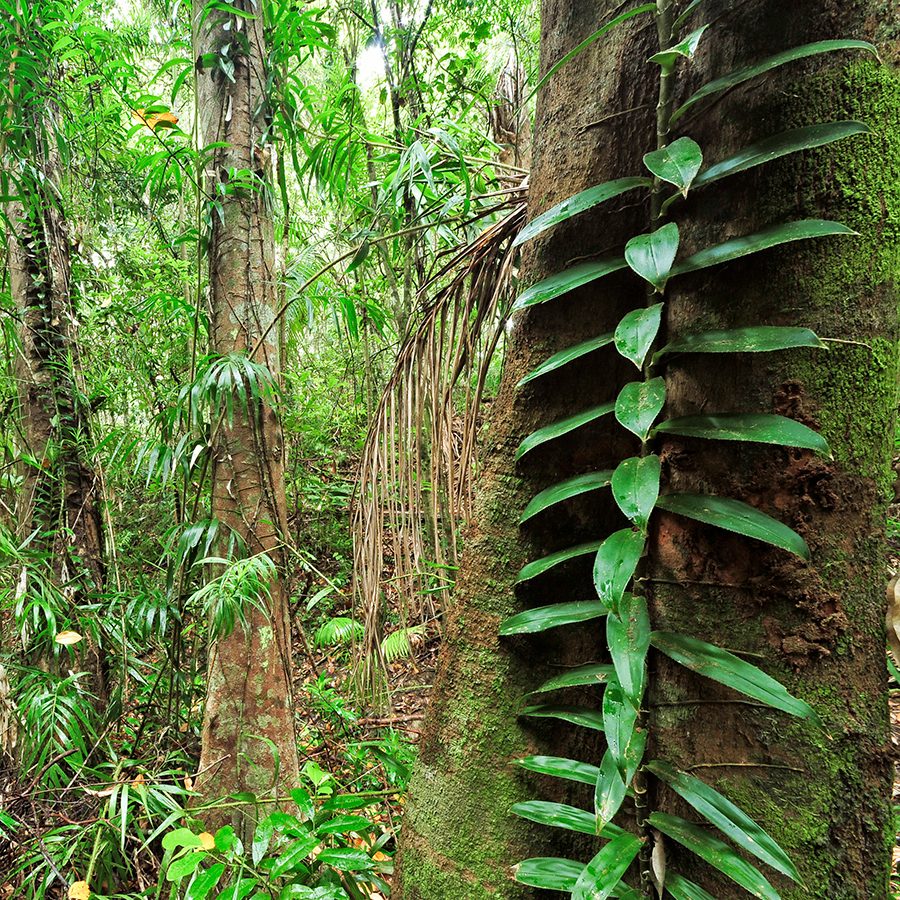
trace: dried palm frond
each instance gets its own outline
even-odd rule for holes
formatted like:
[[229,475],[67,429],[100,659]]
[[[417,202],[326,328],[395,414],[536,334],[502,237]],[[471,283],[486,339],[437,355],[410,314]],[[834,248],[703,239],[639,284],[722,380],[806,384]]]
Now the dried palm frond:
[[492,359],[501,341],[512,299],[515,251],[511,246],[525,219],[525,200],[523,191],[510,201],[511,211],[454,254],[422,290],[422,294],[449,278],[427,307],[421,321],[402,346],[372,422],[362,456],[353,513],[354,561],[353,595],[364,629],[357,673],[358,688],[376,699],[383,699],[385,662],[382,651],[382,619],[386,603],[398,609],[405,623],[418,623],[436,617],[435,592],[442,593],[453,583],[449,573],[458,563],[458,528],[470,513],[480,410]]

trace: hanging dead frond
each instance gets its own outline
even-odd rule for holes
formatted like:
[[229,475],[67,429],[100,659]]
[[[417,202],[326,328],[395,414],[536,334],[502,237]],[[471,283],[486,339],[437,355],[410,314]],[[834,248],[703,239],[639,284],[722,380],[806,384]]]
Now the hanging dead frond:
[[399,610],[406,625],[435,619],[440,609],[434,598],[449,589],[458,559],[458,529],[470,512],[480,409],[492,360],[502,338],[511,303],[515,253],[512,243],[525,221],[525,198],[522,190],[510,202],[511,212],[453,255],[423,289],[422,293],[449,279],[426,309],[421,322],[403,344],[374,416],[362,455],[353,514],[354,562],[353,595],[364,630],[356,681],[362,691],[383,700],[385,662],[382,651],[382,618],[386,604]]

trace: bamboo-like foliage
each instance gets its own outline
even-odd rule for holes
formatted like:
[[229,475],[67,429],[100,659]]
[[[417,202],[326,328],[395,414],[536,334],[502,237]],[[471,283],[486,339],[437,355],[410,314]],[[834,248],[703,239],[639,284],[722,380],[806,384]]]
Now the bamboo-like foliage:
[[514,240],[525,218],[524,199],[516,198],[509,213],[452,256],[423,290],[448,278],[401,349],[374,416],[361,459],[353,518],[354,550],[354,595],[364,627],[359,687],[378,693],[384,664],[381,647],[383,572],[390,567],[396,577],[387,583],[405,616],[419,622],[436,615],[432,581],[437,576],[439,590],[451,583],[445,573],[458,562],[458,525],[470,512],[480,411],[487,380],[497,346],[501,343],[511,303],[515,264]]

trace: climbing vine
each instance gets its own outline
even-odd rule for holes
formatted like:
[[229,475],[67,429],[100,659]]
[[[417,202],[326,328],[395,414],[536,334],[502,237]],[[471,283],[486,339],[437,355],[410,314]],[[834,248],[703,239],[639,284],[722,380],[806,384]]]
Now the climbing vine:
[[[622,387],[616,399],[540,428],[522,441],[516,459],[597,419],[612,419],[640,440],[640,451],[611,470],[582,474],[542,490],[526,507],[521,522],[584,493],[607,488],[630,525],[600,540],[580,544],[528,563],[518,580],[530,580],[566,560],[593,554],[594,601],[559,603],[522,612],[501,623],[502,636],[530,633],[605,618],[606,647],[611,663],[580,666],[539,686],[540,692],[592,685],[603,686],[601,709],[545,704],[525,707],[523,715],[560,719],[605,733],[606,749],[599,766],[560,757],[532,756],[518,761],[526,770],[595,787],[594,811],[537,799],[514,805],[513,813],[541,824],[599,836],[605,843],[589,863],[557,858],[530,858],[515,866],[515,879],[528,886],[569,892],[575,900],[671,896],[679,900],[703,900],[711,895],[677,872],[665,870],[665,841],[677,842],[758,898],[780,897],[764,874],[721,837],[788,879],[800,880],[796,867],[781,847],[745,812],[712,787],[663,760],[644,757],[654,724],[644,705],[650,647],[683,666],[783,713],[817,721],[814,710],[759,668],[728,651],[685,634],[653,630],[648,604],[649,526],[655,508],[760,541],[809,560],[809,549],[801,536],[780,521],[743,502],[723,496],[670,492],[664,482],[656,443],[666,435],[778,445],[830,455],[826,441],[809,427],[780,415],[753,413],[702,415],[660,419],[666,404],[666,365],[672,354],[757,353],[825,346],[820,338],[807,328],[763,326],[689,334],[667,342],[664,332],[667,286],[672,279],[795,241],[854,233],[841,223],[816,219],[786,222],[684,256],[679,254],[678,203],[692,192],[777,158],[869,131],[861,122],[839,121],[800,128],[767,137],[714,164],[705,164],[702,147],[687,135],[671,137],[683,114],[730,89],[788,63],[838,49],[875,52],[873,45],[857,40],[829,40],[797,47],[710,81],[675,108],[675,79],[708,37],[708,26],[686,30],[699,0],[676,17],[672,0],[656,0],[617,16],[554,67],[544,80],[583,48],[619,24],[638,16],[655,16],[660,50],[649,59],[659,76],[655,145],[643,156],[648,175],[615,179],[572,196],[530,222],[516,240],[519,245],[579,214],[627,193],[646,192],[650,214],[649,230],[628,240],[621,254],[583,262],[532,285],[517,299],[516,310],[543,304],[612,273],[629,270],[647,284],[646,305],[627,313],[613,331],[553,354],[520,382],[524,385],[608,344],[636,368],[637,377]],[[654,781],[677,793],[713,830],[650,807]],[[638,833],[613,823],[629,795],[633,798]],[[641,882],[637,890],[621,879],[635,865]]]

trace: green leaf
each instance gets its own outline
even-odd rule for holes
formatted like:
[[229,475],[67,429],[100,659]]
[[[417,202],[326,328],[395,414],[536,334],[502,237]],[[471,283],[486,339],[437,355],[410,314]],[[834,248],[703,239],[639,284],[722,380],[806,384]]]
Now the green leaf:
[[504,636],[545,631],[552,628],[591,620],[607,614],[605,607],[596,601],[578,602],[560,603],[524,611],[505,620],[500,627],[500,634]]
[[639,853],[642,843],[635,835],[625,833],[606,844],[591,861],[580,875],[572,893],[572,900],[604,900],[614,894],[622,876]]
[[602,759],[598,776],[595,786],[595,802],[596,816],[592,817],[594,821],[594,826],[602,828],[610,823],[621,807],[627,792],[626,785],[618,765],[611,751],[607,749]]
[[601,542],[588,542],[558,551],[527,564],[520,571],[517,577],[517,584],[529,580],[568,560],[597,551],[601,547]]
[[765,900],[780,900],[780,896],[758,870],[739,856],[727,845],[709,832],[681,818],[660,812],[653,812],[648,818],[649,823],[659,831],[682,845],[744,888],[755,897]]
[[550,507],[582,494],[609,486],[611,482],[612,472],[608,470],[579,475],[556,484],[537,494],[528,505],[520,518],[520,525],[536,515]]
[[793,863],[781,847],[749,816],[719,792],[698,779],[676,770],[667,762],[656,760],[646,766],[655,776],[664,782],[685,800],[702,816],[740,847],[788,877],[799,882],[800,876]]
[[646,600],[642,597],[626,593],[618,604],[618,615],[610,613],[607,620],[607,642],[612,658],[618,682],[625,696],[635,708],[639,708],[644,691],[646,674],[646,659],[650,637],[650,621]]
[[648,735],[648,731],[636,726],[631,740],[628,745],[625,751],[624,758],[625,780],[626,786],[630,786],[643,760],[644,754],[646,747]]
[[593,569],[594,585],[601,603],[609,609],[614,610],[619,603],[634,573],[644,548],[644,536],[630,527],[614,533],[599,546]]
[[792,153],[825,145],[853,135],[872,133],[868,126],[860,122],[847,120],[810,126],[789,130],[767,138],[746,147],[734,155],[704,170],[696,179],[694,183],[695,188],[710,184],[732,175],[751,169]]
[[646,154],[642,160],[648,169],[661,180],[675,185],[685,198],[701,167],[703,159],[701,148],[696,142],[686,136],[676,140],[664,148]]
[[536,755],[527,757],[517,760],[517,764],[529,771],[554,777],[585,784],[595,785],[601,770],[595,766],[575,760],[557,757]]
[[512,873],[515,880],[521,884],[550,890],[569,891],[573,890],[578,878],[585,867],[584,863],[558,858],[532,858],[513,866]]
[[648,61],[658,63],[664,71],[670,71],[679,58],[692,59],[699,44],[700,40],[708,25],[703,26],[692,32],[677,44],[650,57]]
[[666,873],[665,887],[675,900],[717,900],[713,896],[697,885],[676,873]]
[[340,847],[322,850],[316,858],[317,862],[324,865],[328,865],[339,871],[347,872],[360,871],[372,868],[373,864],[372,860],[364,851],[351,848]]
[[270,870],[271,876],[276,877],[296,870],[306,859],[309,855],[321,842],[317,836],[312,835],[302,838],[281,849]]
[[536,705],[523,708],[521,715],[531,717],[560,719],[584,727],[603,732],[603,715],[597,710],[576,706]]
[[541,801],[526,801],[512,805],[511,812],[516,815],[539,824],[592,835],[597,834],[597,819],[595,815],[587,811],[560,803]]
[[726,263],[776,246],[795,241],[835,235],[854,235],[853,231],[842,224],[824,220],[811,219],[790,222],[774,226],[755,233],[730,240],[718,245],[699,251],[672,268],[671,273],[672,277],[689,273],[709,267]]
[[663,304],[656,304],[650,307],[634,310],[626,314],[617,326],[614,337],[616,348],[621,355],[635,364],[638,369],[642,368],[647,354],[655,339],[660,327]]
[[734,71],[705,85],[697,91],[680,107],[670,117],[670,126],[683,116],[687,110],[703,99],[725,91],[785,64],[805,58],[824,53],[848,49],[859,49],[868,51],[877,56],[877,49],[871,44],[863,41],[842,39],[822,41],[796,47]]
[[800,718],[808,718],[818,722],[818,716],[808,704],[788,693],[784,686],[757,667],[724,649],[689,636],[670,632],[655,631],[651,635],[651,644],[664,654],[688,669],[727,686],[766,705]]
[[642,441],[646,440],[651,427],[663,408],[666,397],[665,381],[661,378],[655,378],[648,381],[631,382],[622,388],[614,404],[616,418],[622,426],[638,436]]
[[521,387],[533,380],[554,371],[579,358],[605,346],[613,342],[614,336],[611,332],[564,349],[554,354],[520,380],[517,386]]
[[635,732],[638,710],[627,701],[621,688],[616,680],[610,679],[604,692],[602,706],[602,715],[609,751],[622,772],[626,764],[626,752]]
[[567,53],[548,70],[521,104],[523,107],[553,75],[585,49],[605,34],[620,24],[634,17],[647,13],[656,13],[656,3],[646,3],[631,10],[621,13],[606,23]]
[[615,403],[605,403],[553,423],[534,432],[524,439],[517,450],[515,459],[519,460],[527,453],[546,442],[553,440],[609,414],[615,407]]
[[582,686],[593,686],[605,684],[614,671],[612,666],[607,664],[591,664],[567,670],[560,674],[553,677],[545,682],[535,690],[528,693],[532,694],[551,691],[569,687]]
[[577,288],[627,267],[625,260],[620,257],[609,257],[594,261],[578,264],[562,272],[553,275],[534,284],[520,295],[513,307],[513,312],[552,300]]
[[600,204],[637,188],[648,188],[652,186],[652,180],[642,177],[626,177],[591,187],[570,197],[536,217],[525,226],[514,240],[513,247],[518,246],[556,225]]
[[[753,442],[779,445],[813,450],[826,456],[831,456],[827,441],[821,435],[802,423],[779,415],[742,413],[682,417],[666,420],[654,429],[654,434],[661,433],[708,439]],[[615,475],[612,482],[615,494]]]
[[178,881],[191,874],[199,867],[201,863],[208,855],[204,852],[197,849],[175,859],[171,862],[166,870],[166,880],[171,882]]
[[652,454],[644,457],[633,457],[622,461],[612,475],[611,482],[613,496],[622,513],[644,531],[659,494],[660,482],[660,461],[658,456]]
[[671,342],[654,356],[654,360],[667,354],[678,353],[726,353],[769,352],[802,347],[821,349],[827,349],[827,345],[821,341],[815,333],[806,328],[783,326],[757,326],[751,327],[712,331],[696,334],[688,334]]
[[625,249],[625,260],[631,269],[655,287],[657,291],[662,292],[673,268],[679,244],[679,232],[677,224],[671,222],[651,233],[638,235],[627,242]]
[[752,506],[737,500],[711,495],[689,494],[667,494],[658,499],[657,507],[682,516],[762,541],[793,553],[806,560],[810,560],[810,551],[802,537],[786,525]]
[[200,873],[193,879],[184,896],[184,900],[204,900],[217,885],[226,868],[224,863],[217,863]]
[[161,842],[164,851],[171,851],[182,848],[197,848],[202,846],[202,840],[188,828],[180,827],[165,834]]

